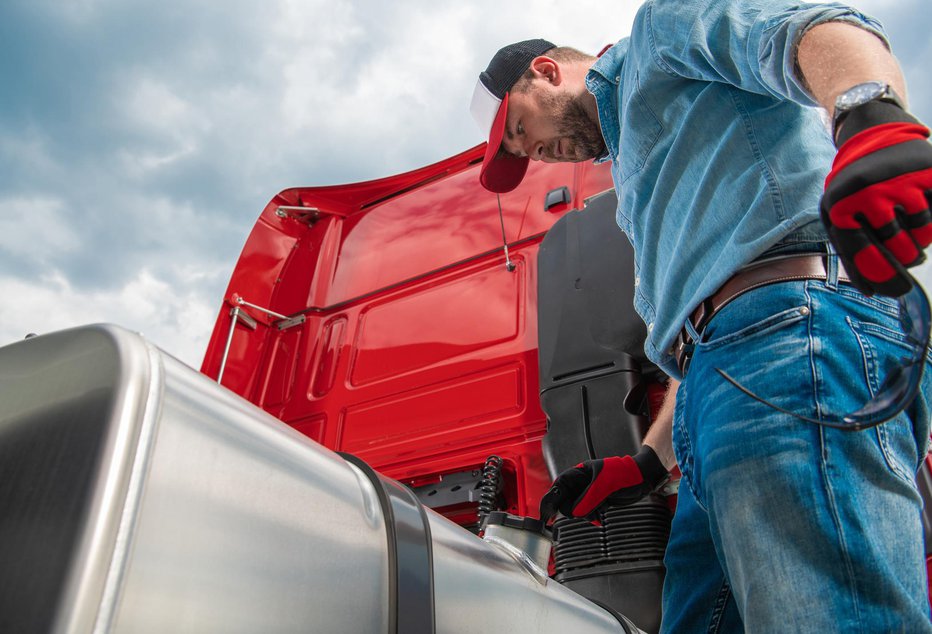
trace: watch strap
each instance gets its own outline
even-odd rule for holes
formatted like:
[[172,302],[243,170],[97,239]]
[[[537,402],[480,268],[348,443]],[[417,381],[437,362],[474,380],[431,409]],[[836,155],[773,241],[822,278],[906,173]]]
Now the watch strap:
[[839,147],[856,134],[870,127],[887,123],[900,122],[906,122],[919,123],[900,104],[896,98],[881,97],[837,114],[834,121],[833,130],[833,136],[836,147]]

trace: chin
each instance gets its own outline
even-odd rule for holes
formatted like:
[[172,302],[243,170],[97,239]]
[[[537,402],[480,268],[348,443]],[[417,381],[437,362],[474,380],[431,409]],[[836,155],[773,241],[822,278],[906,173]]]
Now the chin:
[[596,157],[585,152],[577,152],[575,156],[567,160],[576,163],[592,160]]

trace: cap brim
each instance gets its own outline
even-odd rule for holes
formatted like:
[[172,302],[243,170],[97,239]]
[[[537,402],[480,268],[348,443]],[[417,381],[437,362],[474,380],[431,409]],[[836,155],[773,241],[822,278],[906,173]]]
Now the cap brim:
[[498,193],[505,193],[513,190],[520,184],[527,170],[529,159],[525,157],[520,157],[504,152],[499,152],[505,132],[509,95],[506,93],[495,117],[489,134],[489,138],[480,174],[480,182],[487,190]]

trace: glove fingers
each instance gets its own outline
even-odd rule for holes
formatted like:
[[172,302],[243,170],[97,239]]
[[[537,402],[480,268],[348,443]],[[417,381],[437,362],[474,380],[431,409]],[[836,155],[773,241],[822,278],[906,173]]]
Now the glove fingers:
[[913,286],[906,269],[871,232],[860,230],[846,230],[833,227],[829,231],[830,239],[841,258],[852,284],[867,295],[879,294],[895,297],[907,293]]
[[[898,225],[906,230],[900,231],[884,242],[884,246],[896,256],[900,263],[906,267],[916,266],[925,261],[924,249],[929,243],[924,241],[932,238],[932,215],[927,207],[919,212],[910,213],[903,206],[898,206],[894,208]],[[909,258],[912,253],[915,257]]]
[[539,509],[540,518],[546,525],[553,516],[555,516],[559,508],[559,500],[561,496],[560,490],[556,487],[552,487],[542,498],[540,502]]
[[844,267],[852,284],[863,293],[867,295],[872,295],[876,292],[872,283],[861,274],[850,254],[857,253],[871,245],[863,231],[840,230],[828,224],[828,232],[830,240]]
[[885,252],[890,255],[890,263],[897,262],[906,268],[922,261],[923,257],[922,249],[900,222],[905,219],[905,212],[898,205],[894,210],[894,219],[886,225],[872,231],[868,227],[867,232],[877,237],[875,244],[884,248]]
[[929,210],[932,205],[932,168],[918,172],[906,174],[893,182],[908,178],[908,182],[904,183],[893,207],[895,221],[888,227],[879,227],[877,231],[889,251],[894,254],[903,265],[909,267],[914,266],[924,261],[923,250],[932,243],[932,215]]
[[573,509],[577,500],[590,485],[592,478],[587,470],[581,467],[575,467],[565,471],[558,476],[549,490],[542,498],[540,506],[542,519],[545,511],[549,513],[551,518],[559,510],[565,517],[573,517]]
[[563,513],[569,517],[587,517],[594,512],[597,507],[603,502],[609,491],[602,491],[603,487],[599,480],[600,469],[594,473],[590,482],[573,501],[570,505],[569,513]]
[[[823,211],[823,218],[827,218],[831,225],[843,230],[863,229],[876,234],[887,249],[901,264],[908,266],[920,259],[922,250],[932,241],[932,227],[927,226],[930,220],[928,199],[924,194],[926,189],[932,189],[932,169],[916,173],[907,173],[897,178],[874,184],[842,198],[828,195],[822,204],[832,205]],[[833,188],[832,194],[838,195]]]
[[605,501],[613,505],[624,506],[632,504],[642,499],[650,491],[643,487],[633,487],[616,492],[607,497]]
[[643,484],[644,480],[637,464],[631,456],[614,457],[603,460],[593,472],[592,480],[576,501],[572,510],[573,516],[585,516],[590,514],[606,500],[610,494],[623,490],[636,489]]
[[916,211],[903,208],[903,214],[897,216],[901,225],[906,228],[912,238],[920,249],[924,249],[932,243],[932,210],[932,183],[930,183],[929,188],[923,192],[923,196],[925,203],[924,207]]
[[[877,293],[891,297],[896,297],[906,294],[912,287],[911,277],[902,263],[891,251],[888,247],[889,241],[879,242],[872,233],[868,232],[867,236],[872,244],[860,252],[855,254],[853,258],[855,265],[872,284]],[[912,261],[917,263],[925,257],[919,250],[916,257]],[[904,240],[910,240],[905,232],[901,231],[897,234]],[[872,275],[876,271],[878,275]]]

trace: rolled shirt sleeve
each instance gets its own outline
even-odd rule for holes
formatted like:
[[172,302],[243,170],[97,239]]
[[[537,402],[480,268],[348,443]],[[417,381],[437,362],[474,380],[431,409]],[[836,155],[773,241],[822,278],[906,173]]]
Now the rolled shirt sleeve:
[[818,24],[841,21],[856,25],[875,34],[890,48],[881,23],[851,7],[836,3],[818,4],[772,0],[649,0],[643,8],[645,18],[640,24],[647,32],[652,57],[664,72],[686,78],[715,82],[725,82],[747,91],[792,101],[805,106],[819,106],[797,75],[796,52],[800,40],[807,31]]

